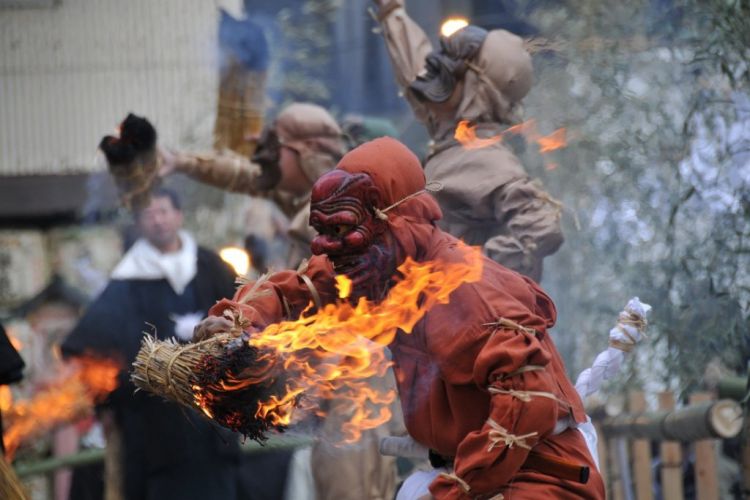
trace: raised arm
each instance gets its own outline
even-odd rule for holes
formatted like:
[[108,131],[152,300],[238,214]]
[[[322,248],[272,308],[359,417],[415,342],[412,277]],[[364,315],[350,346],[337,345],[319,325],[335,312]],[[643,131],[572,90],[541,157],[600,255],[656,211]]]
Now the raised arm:
[[257,164],[253,163],[246,157],[229,150],[200,154],[160,150],[161,162],[160,175],[164,176],[176,172],[185,174],[197,181],[229,191],[253,195],[259,192],[257,182],[262,170]]
[[408,86],[424,68],[426,56],[432,51],[432,46],[426,34],[407,14],[404,7],[404,0],[376,0],[377,10],[377,18],[380,24],[398,84],[402,89]]

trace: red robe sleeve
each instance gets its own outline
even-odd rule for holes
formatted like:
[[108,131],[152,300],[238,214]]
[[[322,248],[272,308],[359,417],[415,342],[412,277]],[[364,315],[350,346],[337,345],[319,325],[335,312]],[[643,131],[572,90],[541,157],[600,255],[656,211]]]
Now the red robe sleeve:
[[303,311],[311,306],[315,308],[335,301],[337,297],[333,268],[329,260],[323,256],[315,256],[297,271],[288,270],[275,273],[269,276],[239,287],[232,299],[223,299],[215,304],[209,311],[209,315],[220,316],[229,311],[243,324],[259,329],[286,319],[296,319]]
[[534,333],[523,329],[502,328],[494,331],[480,351],[475,362],[473,374],[474,382],[481,388],[489,392],[491,397],[489,416],[481,429],[469,433],[459,444],[454,461],[454,473],[439,476],[431,485],[430,490],[436,499],[485,498],[497,493],[499,489],[509,484],[526,459],[530,450],[538,441],[551,433],[557,424],[560,403],[556,397],[556,385],[549,366],[550,356]]

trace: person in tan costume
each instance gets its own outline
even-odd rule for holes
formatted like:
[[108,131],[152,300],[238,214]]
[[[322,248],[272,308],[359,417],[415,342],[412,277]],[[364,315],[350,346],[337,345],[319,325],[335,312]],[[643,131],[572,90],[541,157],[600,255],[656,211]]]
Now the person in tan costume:
[[308,226],[310,189],[317,178],[331,169],[347,150],[340,127],[332,116],[322,107],[307,103],[294,103],[283,109],[274,121],[257,140],[257,147],[252,159],[230,150],[225,150],[203,154],[194,154],[162,150],[162,162],[161,175],[167,175],[176,171],[187,175],[196,180],[228,191],[270,198],[290,220],[289,235],[295,245],[295,251],[288,258],[290,264],[297,264],[310,253],[307,249],[315,232]]
[[[185,174],[198,181],[229,191],[270,198],[290,220],[289,236],[295,244],[292,254],[288,258],[288,265],[295,266],[310,256],[310,243],[317,233],[309,224],[311,187],[318,178],[334,168],[346,150],[341,129],[333,117],[323,108],[314,104],[294,103],[283,109],[272,124],[262,133],[252,159],[227,150],[206,154],[193,154],[163,151],[162,176],[177,171]],[[404,431],[402,420],[399,416],[390,423],[364,433],[360,442],[352,446],[333,445],[325,436],[335,436],[347,417],[332,410],[318,432],[324,438],[315,442],[311,450],[302,450],[293,460],[290,472],[292,479],[287,485],[286,498],[297,500],[391,500],[396,490],[395,459],[379,454],[379,438]],[[311,471],[314,484],[314,494],[306,478]],[[395,389],[395,380],[389,380],[390,387]],[[397,401],[393,409],[400,414]],[[329,401],[333,408],[337,401]]]
[[560,223],[560,206],[528,176],[515,155],[500,140],[486,147],[472,149],[463,147],[453,136],[459,122],[465,120],[476,127],[477,137],[495,137],[518,121],[521,101],[531,88],[533,71],[530,54],[524,48],[522,39],[504,30],[487,31],[475,26],[468,26],[441,40],[441,47],[435,51],[424,32],[406,13],[403,0],[375,0],[378,10],[377,15],[398,83],[416,116],[427,128],[432,140],[431,150],[424,166],[427,181],[442,186],[435,194],[445,216],[441,228],[473,245],[482,245],[486,254],[495,261],[539,281],[542,274],[542,259],[556,251],[563,241]]

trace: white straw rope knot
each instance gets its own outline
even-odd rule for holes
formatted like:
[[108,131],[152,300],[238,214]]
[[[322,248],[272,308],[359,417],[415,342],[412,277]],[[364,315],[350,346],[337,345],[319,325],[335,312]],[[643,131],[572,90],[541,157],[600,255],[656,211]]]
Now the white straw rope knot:
[[515,446],[529,450],[531,450],[531,446],[525,442],[526,439],[534,437],[538,435],[537,431],[517,436],[508,432],[509,431],[490,418],[488,419],[487,422],[492,429],[489,433],[490,443],[487,452],[491,451],[501,443],[506,445],[509,449]]
[[388,217],[387,212],[407,201],[427,192],[433,193],[442,190],[443,184],[437,181],[431,181],[425,185],[425,188],[409,195],[381,210],[377,208],[374,209],[376,216],[381,220],[387,221]]

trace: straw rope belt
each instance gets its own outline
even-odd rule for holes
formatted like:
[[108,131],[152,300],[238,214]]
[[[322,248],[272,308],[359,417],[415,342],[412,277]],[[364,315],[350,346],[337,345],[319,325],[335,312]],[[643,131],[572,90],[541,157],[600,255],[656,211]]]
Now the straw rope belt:
[[538,435],[537,431],[518,436],[510,433],[506,429],[490,418],[486,421],[492,429],[489,433],[490,444],[487,450],[488,452],[492,450],[501,443],[506,445],[509,448],[516,446],[530,451],[532,447],[525,442],[526,439],[534,437]]

